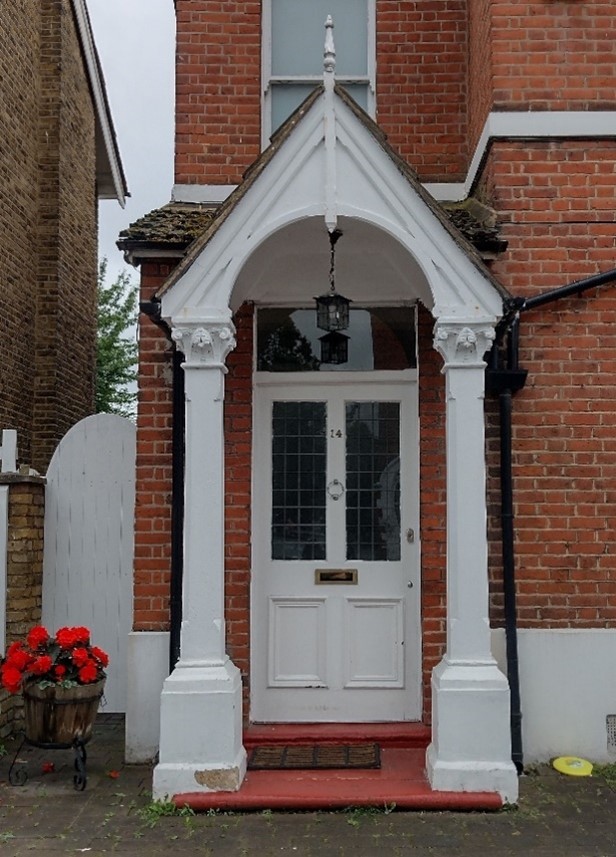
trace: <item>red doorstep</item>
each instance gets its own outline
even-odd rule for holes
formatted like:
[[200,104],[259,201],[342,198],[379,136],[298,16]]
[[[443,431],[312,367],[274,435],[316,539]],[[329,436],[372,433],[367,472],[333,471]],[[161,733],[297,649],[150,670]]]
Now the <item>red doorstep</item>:
[[284,724],[251,726],[244,735],[244,743],[247,748],[264,743],[362,742],[377,741],[381,744],[381,768],[377,770],[304,770],[248,771],[238,792],[185,793],[173,796],[178,806],[188,805],[195,811],[218,809],[230,811],[271,810],[327,810],[351,807],[386,807],[404,810],[496,810],[501,808],[502,800],[497,793],[433,792],[425,775],[425,752],[431,730],[421,724],[396,724]]

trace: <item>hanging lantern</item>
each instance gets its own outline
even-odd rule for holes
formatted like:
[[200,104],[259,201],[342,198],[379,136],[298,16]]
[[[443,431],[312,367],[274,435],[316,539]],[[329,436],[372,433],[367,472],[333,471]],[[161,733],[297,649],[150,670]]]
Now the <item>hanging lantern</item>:
[[349,306],[351,301],[336,292],[335,287],[335,245],[342,234],[338,229],[329,233],[330,249],[330,272],[329,277],[330,291],[316,298],[317,324],[319,328],[330,332],[344,330],[349,327]]
[[321,363],[326,364],[342,364],[348,362],[348,345],[349,337],[337,331],[333,331],[320,337],[319,340],[321,344]]

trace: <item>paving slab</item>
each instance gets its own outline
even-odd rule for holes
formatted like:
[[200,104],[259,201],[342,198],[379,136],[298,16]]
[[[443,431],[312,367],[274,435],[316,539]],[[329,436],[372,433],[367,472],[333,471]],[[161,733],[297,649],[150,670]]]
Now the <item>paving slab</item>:
[[[97,857],[116,854],[125,857],[169,857],[171,850],[193,857],[368,857],[386,855],[395,857],[481,857],[492,854],[501,857],[609,857],[616,855],[616,786],[601,776],[577,778],[560,775],[548,766],[540,766],[520,779],[521,795],[518,807],[495,812],[405,812],[393,808],[357,809],[335,812],[218,812],[178,815],[172,806],[151,804],[151,765],[133,766],[123,762],[124,722],[119,715],[104,715],[97,720],[94,736],[87,749],[88,784],[84,792],[74,791],[72,751],[47,751],[25,746],[20,753],[29,776],[24,786],[12,786],[7,782],[11,755],[0,759],[0,857],[79,855]],[[51,761],[55,770],[43,773]]]

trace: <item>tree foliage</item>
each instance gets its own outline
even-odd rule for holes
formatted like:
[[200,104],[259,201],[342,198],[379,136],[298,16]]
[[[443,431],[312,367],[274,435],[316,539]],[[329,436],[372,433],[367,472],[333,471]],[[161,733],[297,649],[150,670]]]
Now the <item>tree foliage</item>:
[[97,292],[98,297],[97,324],[96,397],[96,411],[134,418],[136,399],[136,393],[131,387],[137,379],[137,345],[129,329],[137,327],[137,289],[126,272],[122,272],[112,284],[106,284],[107,259],[102,259],[99,265]]

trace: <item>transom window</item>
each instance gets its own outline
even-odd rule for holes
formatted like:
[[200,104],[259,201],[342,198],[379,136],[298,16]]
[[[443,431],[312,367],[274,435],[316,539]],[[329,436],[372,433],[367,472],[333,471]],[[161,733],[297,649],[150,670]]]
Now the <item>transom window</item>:
[[324,331],[317,329],[315,309],[271,308],[260,308],[257,313],[257,370],[268,372],[298,372],[404,370],[416,367],[415,307],[409,306],[359,308],[351,306],[349,326],[344,333],[348,343],[347,359],[342,363],[323,363],[320,341]]
[[333,17],[336,54],[336,79],[367,112],[374,116],[375,18],[375,0],[266,0],[263,5],[263,82],[264,96],[263,127],[264,147],[272,134],[323,79],[323,48],[325,37],[325,21],[328,15]]

